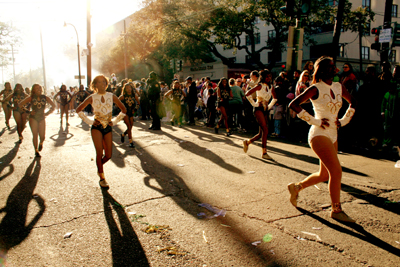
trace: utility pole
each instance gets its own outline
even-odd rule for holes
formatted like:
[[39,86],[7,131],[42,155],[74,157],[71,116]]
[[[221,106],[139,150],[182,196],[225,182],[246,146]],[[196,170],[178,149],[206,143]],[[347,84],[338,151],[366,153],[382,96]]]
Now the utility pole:
[[127,55],[126,38],[127,33],[126,30],[126,22],[124,18],[124,31],[123,35],[124,41],[124,58],[125,74],[125,78],[128,78],[127,69]]
[[13,79],[14,85],[16,81],[15,80],[15,64],[14,51],[13,46],[11,43],[12,52],[12,56],[13,70]]
[[359,57],[360,71],[359,69],[360,76],[360,78],[363,72],[363,67],[362,50],[362,39],[364,31],[363,26],[361,23],[361,19],[359,22]]
[[41,27],[40,29],[40,38],[41,44],[42,60],[43,76],[44,83],[45,93],[47,92],[46,75],[45,68],[44,51],[43,47],[42,32]]
[[89,88],[92,78],[92,70],[91,53],[91,49],[92,45],[91,40],[91,15],[90,11],[91,5],[91,0],[87,0],[87,52],[88,50],[87,57],[87,85]]
[[[392,10],[393,0],[386,0],[385,6],[384,21],[383,25],[383,29],[386,29],[391,28],[391,22]],[[381,57],[381,65],[384,61],[388,61],[389,45],[389,43],[385,42],[387,43],[382,43],[382,50],[380,55]]]

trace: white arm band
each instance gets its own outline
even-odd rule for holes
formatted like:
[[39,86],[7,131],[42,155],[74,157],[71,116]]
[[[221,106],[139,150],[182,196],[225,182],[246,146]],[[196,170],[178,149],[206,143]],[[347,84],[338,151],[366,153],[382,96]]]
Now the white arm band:
[[305,121],[310,125],[321,126],[322,122],[321,119],[317,119],[313,116],[309,114],[306,110],[303,109],[300,113],[297,114],[297,116],[301,119]]
[[269,103],[268,108],[268,110],[271,110],[276,103],[277,101],[277,99],[273,98],[273,100]]
[[348,124],[354,115],[355,111],[355,109],[350,107],[349,107],[343,117],[340,119],[339,120],[341,127],[342,127]]
[[83,111],[82,111],[78,113],[78,115],[82,120],[83,121],[89,125],[93,125],[94,121],[94,120],[89,119],[84,113]]
[[252,99],[252,95],[248,95],[250,96],[246,96],[246,97],[250,103],[253,107],[259,107],[259,104],[255,102],[253,98]]
[[120,112],[117,117],[116,117],[112,120],[112,124],[115,125],[124,118],[126,114],[125,114],[121,112]]

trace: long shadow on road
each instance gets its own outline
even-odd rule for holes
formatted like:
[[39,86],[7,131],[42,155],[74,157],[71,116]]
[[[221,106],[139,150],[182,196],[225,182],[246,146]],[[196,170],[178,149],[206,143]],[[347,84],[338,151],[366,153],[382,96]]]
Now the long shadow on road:
[[347,223],[343,225],[346,225],[356,231],[354,231],[347,229],[339,225],[334,224],[308,211],[301,208],[296,208],[301,212],[306,215],[316,220],[337,231],[349,235],[353,236],[359,239],[369,243],[375,246],[385,250],[390,253],[399,256],[400,254],[400,249],[396,248],[373,235],[365,230],[361,225]]
[[[16,156],[19,149],[19,143],[16,143],[14,147],[5,155],[1,158],[0,159],[0,174],[2,174],[0,177],[0,181],[12,174],[14,171],[14,165],[10,163],[14,160],[14,159]],[[3,174],[2,175],[3,170],[7,167],[9,167],[9,171],[7,173]]]
[[[40,158],[35,158],[27,169],[24,176],[14,188],[7,199],[6,206],[0,209],[0,213],[6,213],[5,215],[0,223],[0,250],[2,250],[4,255],[5,253],[12,248],[18,245],[28,237],[31,231],[44,213],[46,207],[44,200],[41,196],[32,194],[34,191],[37,184],[41,168],[40,162]],[[38,204],[39,210],[32,220],[28,224],[27,219],[28,206],[33,199]]]
[[[141,267],[150,266],[149,264],[142,246],[123,207],[109,194],[108,190],[102,189],[104,209],[104,214],[109,228],[110,234],[113,266],[139,266]],[[121,230],[119,228],[116,220],[113,215],[113,210],[116,212]]]

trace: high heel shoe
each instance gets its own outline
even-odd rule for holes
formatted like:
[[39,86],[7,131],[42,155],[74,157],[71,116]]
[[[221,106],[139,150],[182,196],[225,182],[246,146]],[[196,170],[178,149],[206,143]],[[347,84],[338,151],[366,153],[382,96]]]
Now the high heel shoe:
[[218,134],[219,130],[219,127],[215,126],[217,127],[214,128],[215,134]]

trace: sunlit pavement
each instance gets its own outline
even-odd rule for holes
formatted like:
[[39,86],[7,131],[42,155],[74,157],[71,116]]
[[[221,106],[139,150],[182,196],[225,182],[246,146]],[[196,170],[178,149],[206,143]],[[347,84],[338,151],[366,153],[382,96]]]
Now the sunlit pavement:
[[[29,125],[25,130],[22,144],[14,143],[18,140],[14,119],[10,120],[11,130],[5,129],[3,112],[0,116],[0,244],[3,248],[0,254],[9,266],[279,266],[399,266],[400,244],[400,169],[394,168],[395,162],[342,153],[338,155],[343,167],[342,194],[343,209],[358,222],[354,225],[345,225],[330,218],[330,198],[326,182],[302,191],[298,203],[300,209],[296,209],[290,204],[287,183],[299,181],[318,169],[318,160],[309,147],[276,140],[268,141],[269,154],[275,161],[261,160],[261,144],[251,145],[246,155],[242,150],[242,141],[246,136],[235,134],[230,137],[214,134],[212,129],[203,128],[199,123],[195,126],[173,127],[164,123],[161,131],[148,130],[151,121],[136,121],[132,130],[136,148],[130,148],[127,138],[122,145],[119,136],[126,128],[121,122],[113,128],[113,157],[104,167],[106,178],[111,188],[107,191],[100,189],[95,164],[95,153],[88,126],[76,116],[70,118],[70,127],[60,126],[59,114],[52,114],[47,119],[46,138],[41,158],[35,158]],[[206,203],[215,208],[214,213],[197,204]]]

